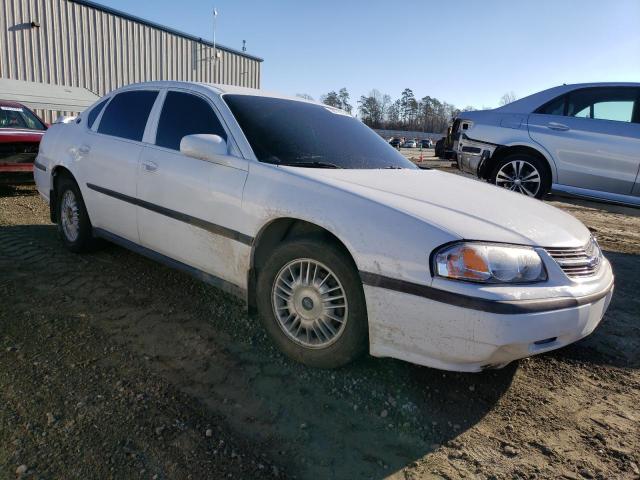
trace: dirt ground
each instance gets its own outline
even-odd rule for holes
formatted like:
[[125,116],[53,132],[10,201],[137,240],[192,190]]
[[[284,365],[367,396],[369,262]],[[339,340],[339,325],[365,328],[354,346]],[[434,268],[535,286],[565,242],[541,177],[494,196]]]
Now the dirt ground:
[[616,272],[616,291],[603,323],[591,336],[567,348],[479,374],[457,374],[420,367],[399,361],[367,357],[339,371],[310,370],[288,361],[270,345],[256,320],[234,299],[205,284],[110,244],[88,255],[75,255],[63,249],[48,218],[48,208],[30,186],[16,188],[0,187],[0,478],[142,478],[149,479],[252,478],[423,479],[432,478],[640,478],[640,210],[553,198],[549,201],[583,220],[597,235]]

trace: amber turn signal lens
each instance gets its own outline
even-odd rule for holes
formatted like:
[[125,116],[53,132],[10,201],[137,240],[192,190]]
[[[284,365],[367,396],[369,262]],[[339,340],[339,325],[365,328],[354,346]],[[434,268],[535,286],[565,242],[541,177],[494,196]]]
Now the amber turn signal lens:
[[464,242],[443,247],[434,255],[434,273],[438,276],[454,279],[486,283],[519,283],[534,282],[546,280],[546,271],[538,253],[532,247],[474,242]]

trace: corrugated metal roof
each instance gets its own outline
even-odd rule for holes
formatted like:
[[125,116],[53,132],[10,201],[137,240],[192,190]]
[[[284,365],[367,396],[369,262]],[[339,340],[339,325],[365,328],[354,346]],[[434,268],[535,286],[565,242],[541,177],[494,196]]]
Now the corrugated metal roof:
[[19,102],[32,109],[75,112],[80,112],[95,102],[99,97],[90,91],[84,88],[48,84],[0,78],[0,99]]
[[[76,3],[124,18],[179,36],[194,41],[198,42],[209,47],[213,47],[213,43],[196,36],[158,24],[136,16],[87,0],[68,0],[75,3]],[[258,57],[216,43],[216,48],[222,50],[261,62],[263,62],[262,58]]]

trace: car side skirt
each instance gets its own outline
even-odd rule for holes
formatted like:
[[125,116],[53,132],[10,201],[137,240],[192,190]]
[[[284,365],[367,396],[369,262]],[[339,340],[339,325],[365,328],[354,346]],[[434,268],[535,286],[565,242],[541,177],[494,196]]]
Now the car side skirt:
[[553,193],[566,194],[587,199],[591,199],[611,203],[623,205],[640,207],[640,196],[619,194],[583,188],[553,183],[552,186]]
[[247,291],[244,289],[232,283],[169,257],[100,228],[93,228],[93,235],[98,238],[102,238],[151,259],[171,268],[184,272],[200,280],[235,296],[244,301],[247,301]]
[[527,314],[552,311],[576,307],[594,302],[606,296],[613,287],[613,283],[601,292],[581,297],[566,297],[530,300],[495,300],[469,296],[451,292],[424,285],[366,272],[360,271],[360,277],[365,285],[382,288],[408,294],[422,297],[439,302],[469,309],[498,314]]

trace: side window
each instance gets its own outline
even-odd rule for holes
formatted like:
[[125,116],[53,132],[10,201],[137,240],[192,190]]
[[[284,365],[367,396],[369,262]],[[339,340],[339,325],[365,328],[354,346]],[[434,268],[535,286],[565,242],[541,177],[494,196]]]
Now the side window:
[[169,91],[166,96],[157,128],[156,145],[179,151],[181,139],[185,136],[193,134],[216,134],[226,140],[227,136],[220,122],[212,108],[204,99],[188,93]]
[[535,113],[551,115],[564,115],[564,111],[565,101],[566,96],[564,94],[552,100],[536,110]]
[[93,108],[90,112],[87,118],[87,126],[90,130],[95,122],[95,121],[102,110],[108,101],[110,99],[105,99]]
[[627,122],[631,122],[635,103],[637,99],[637,92],[632,88],[625,88],[606,87],[602,88],[594,88],[578,90],[569,93],[567,105],[567,116]]
[[128,91],[116,95],[111,101],[105,110],[98,128],[98,133],[138,141],[142,140],[145,128],[149,114],[159,92],[153,91]]

